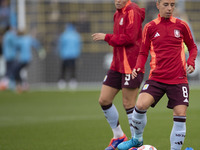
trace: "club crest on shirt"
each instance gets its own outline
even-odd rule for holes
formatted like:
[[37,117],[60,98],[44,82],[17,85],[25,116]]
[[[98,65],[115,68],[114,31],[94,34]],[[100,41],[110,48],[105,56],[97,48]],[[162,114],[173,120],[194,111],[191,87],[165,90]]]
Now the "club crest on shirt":
[[180,30],[175,29],[174,32],[174,36],[177,38],[181,37],[180,36]]
[[123,25],[123,18],[121,18],[119,25]]

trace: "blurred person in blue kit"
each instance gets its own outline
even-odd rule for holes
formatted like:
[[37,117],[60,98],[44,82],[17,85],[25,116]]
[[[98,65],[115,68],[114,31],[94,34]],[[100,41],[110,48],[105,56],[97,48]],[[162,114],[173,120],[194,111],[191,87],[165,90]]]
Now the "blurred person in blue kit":
[[4,76],[5,72],[5,62],[3,56],[2,43],[4,33],[5,35],[6,30],[10,23],[10,13],[11,15],[10,11],[9,2],[8,0],[0,0],[0,67],[1,65],[0,70],[0,77],[3,76]]
[[5,76],[1,79],[0,84],[0,90],[12,89],[12,84],[14,80],[14,68],[16,64],[16,44],[15,44],[17,37],[15,29],[8,25],[7,30],[3,37],[2,44],[3,58],[5,59],[6,71]]
[[16,34],[15,32],[16,24],[16,20],[15,1],[13,0],[0,0],[0,78],[1,76],[0,85],[0,90],[4,90],[8,88],[10,88],[10,82],[13,78],[13,65],[15,64],[14,61],[16,56],[15,52],[16,52],[14,41],[15,43],[15,38]]
[[76,67],[76,62],[79,57],[80,57],[82,46],[82,41],[81,37],[79,33],[75,27],[74,23],[68,23],[64,31],[60,36],[58,42],[58,50],[59,56],[61,60],[61,70],[59,79],[58,83],[58,87],[63,90],[66,86],[66,78],[65,80],[66,71],[68,72],[69,76],[69,88],[74,89],[77,87]]
[[[16,83],[16,88],[17,92],[21,93],[22,92],[28,90],[29,86],[28,85],[27,78],[27,74],[26,70],[32,60],[32,48],[37,51],[40,58],[43,59],[45,58],[46,54],[45,50],[44,49],[41,45],[39,41],[34,37],[28,34],[27,34],[25,30],[19,30],[17,34],[16,46],[17,50],[17,63],[14,70],[14,76]],[[24,70],[24,77],[22,77],[23,72]]]

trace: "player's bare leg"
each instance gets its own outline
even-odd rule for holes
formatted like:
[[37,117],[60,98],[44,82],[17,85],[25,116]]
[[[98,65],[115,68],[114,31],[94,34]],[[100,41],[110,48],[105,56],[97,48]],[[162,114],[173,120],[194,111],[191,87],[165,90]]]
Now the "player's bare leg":
[[99,103],[101,106],[105,106],[111,104],[113,101],[116,95],[119,91],[119,89],[113,88],[109,86],[105,85],[102,85],[101,91],[99,99]]
[[131,108],[135,106],[138,93],[139,89],[139,88],[132,89],[128,88],[123,88],[122,90],[123,104],[124,108],[127,109]]

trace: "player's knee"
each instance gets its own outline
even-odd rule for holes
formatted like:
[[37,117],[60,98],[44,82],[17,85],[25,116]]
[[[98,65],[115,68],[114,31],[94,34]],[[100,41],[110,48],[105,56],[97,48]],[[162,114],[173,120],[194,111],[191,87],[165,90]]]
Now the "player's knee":
[[135,107],[135,100],[125,101],[123,99],[123,105],[125,109],[129,109],[130,108]]
[[147,110],[149,108],[147,106],[141,103],[140,103],[136,105],[137,109],[140,110]]
[[175,116],[186,116],[186,112],[177,112],[179,113],[175,112],[172,114]]
[[99,103],[102,107],[103,106],[110,104],[110,101],[107,99],[103,97],[99,97]]
[[130,104],[129,104],[125,102],[123,102],[123,107],[126,109],[130,108]]
[[174,107],[173,110],[173,115],[176,116],[186,116],[186,114],[187,106],[185,105],[178,105]]

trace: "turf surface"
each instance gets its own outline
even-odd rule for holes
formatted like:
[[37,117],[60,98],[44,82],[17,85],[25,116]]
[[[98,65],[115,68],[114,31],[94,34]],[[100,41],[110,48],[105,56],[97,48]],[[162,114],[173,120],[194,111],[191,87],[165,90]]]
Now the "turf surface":
[[[17,94],[8,91],[6,92],[0,92],[0,150],[103,150],[109,143],[112,133],[108,124],[105,119],[101,109],[98,103],[99,91],[82,91],[72,92],[68,91],[62,92],[57,91],[45,92],[30,92],[21,94]],[[144,144],[150,144],[155,146],[159,150],[169,150],[169,144],[170,146],[169,138],[173,122],[172,115],[172,111],[166,108],[167,98],[163,97],[162,101],[153,109],[149,109],[148,114],[148,122],[144,134]],[[191,90],[190,97],[190,107],[188,108],[187,119],[187,133],[183,149],[187,147],[192,147],[196,150],[200,149],[199,137],[200,133],[200,118],[199,120],[200,112],[200,90]],[[121,99],[121,93],[119,93],[114,102],[120,114],[120,123],[122,128],[129,138],[130,136],[129,129],[125,111],[123,109]]]

